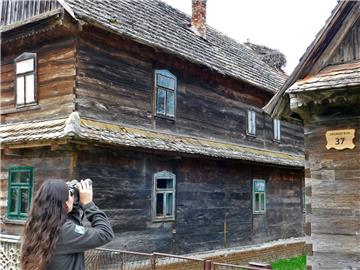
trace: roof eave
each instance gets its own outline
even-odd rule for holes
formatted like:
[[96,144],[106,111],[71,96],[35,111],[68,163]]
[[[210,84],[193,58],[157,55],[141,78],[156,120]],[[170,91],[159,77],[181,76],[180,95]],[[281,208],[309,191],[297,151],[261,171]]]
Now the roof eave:
[[307,72],[308,72],[311,67],[311,64],[322,54],[318,51],[326,48],[320,48],[324,40],[325,40],[331,29],[330,25],[333,25],[335,21],[339,19],[344,11],[348,5],[352,5],[350,1],[339,1],[338,5],[334,9],[331,15],[328,19],[324,26],[319,32],[316,36],[315,40],[312,42],[304,54],[300,59],[299,63],[296,67],[283,86],[275,95],[263,109],[264,111],[272,117],[287,119],[291,119],[291,112],[289,102],[289,98],[287,94],[286,95],[286,90],[290,87]]

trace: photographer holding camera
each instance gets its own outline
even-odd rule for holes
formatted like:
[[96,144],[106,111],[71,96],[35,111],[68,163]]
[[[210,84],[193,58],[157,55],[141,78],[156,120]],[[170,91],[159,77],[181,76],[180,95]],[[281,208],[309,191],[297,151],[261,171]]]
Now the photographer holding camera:
[[[105,214],[94,204],[93,199],[92,183],[90,179],[78,181],[74,180],[69,183],[59,180],[49,180],[43,183],[35,196],[29,216],[24,229],[24,238],[21,249],[21,268],[27,270],[81,270],[85,269],[84,251],[98,247],[111,241],[114,236],[111,226]],[[83,227],[81,223],[81,210],[89,221],[92,227]]]

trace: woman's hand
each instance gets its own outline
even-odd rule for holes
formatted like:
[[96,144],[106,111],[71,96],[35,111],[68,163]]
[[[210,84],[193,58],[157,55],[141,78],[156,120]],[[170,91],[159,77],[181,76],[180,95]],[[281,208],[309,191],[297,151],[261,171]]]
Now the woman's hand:
[[78,184],[79,194],[80,205],[85,205],[93,201],[93,194],[92,185],[90,185],[88,181],[81,180]]

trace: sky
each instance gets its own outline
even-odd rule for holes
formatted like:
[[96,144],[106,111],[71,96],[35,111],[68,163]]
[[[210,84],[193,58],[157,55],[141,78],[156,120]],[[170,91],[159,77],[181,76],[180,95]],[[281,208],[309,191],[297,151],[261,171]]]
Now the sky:
[[[297,65],[301,57],[330,16],[337,3],[337,0],[207,0],[206,23],[239,42],[243,43],[247,41],[279,50],[286,56],[287,64],[284,70],[289,75]],[[192,0],[161,0],[191,16],[191,4]]]

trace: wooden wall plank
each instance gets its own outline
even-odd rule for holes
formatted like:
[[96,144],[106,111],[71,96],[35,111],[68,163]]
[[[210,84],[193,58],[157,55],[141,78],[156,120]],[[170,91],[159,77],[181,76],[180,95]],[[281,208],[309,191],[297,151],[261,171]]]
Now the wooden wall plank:
[[[271,96],[254,87],[201,70],[195,65],[183,62],[179,59],[161,52],[156,52],[151,48],[137,44],[129,40],[110,35],[95,29],[87,27],[81,34],[77,67],[78,71],[76,92],[78,109],[82,115],[103,121],[107,121],[147,128],[155,128],[161,131],[211,138],[281,151],[286,151],[301,154],[303,142],[302,126],[282,122],[282,136],[280,144],[273,141],[273,126],[272,119],[265,115],[261,109]],[[155,69],[167,69],[177,77],[176,116],[174,122],[154,116],[154,73]],[[257,136],[246,136],[246,116],[249,108],[257,110]]]
[[[114,248],[142,251],[158,251],[174,253],[185,253],[264,242],[264,241],[303,235],[303,215],[301,207],[300,192],[302,177],[302,171],[282,170],[254,165],[250,167],[240,162],[207,160],[196,158],[181,158],[121,150],[99,149],[79,152],[78,157],[77,178],[91,177],[94,182],[94,201],[108,214],[117,238],[109,245]],[[153,174],[164,169],[176,174],[176,218],[174,222],[152,222],[151,215],[151,195]],[[262,215],[262,223],[252,215],[251,192],[251,185],[253,177],[261,177],[268,180],[267,190],[268,208],[266,215]],[[224,223],[228,228],[224,232]]]

